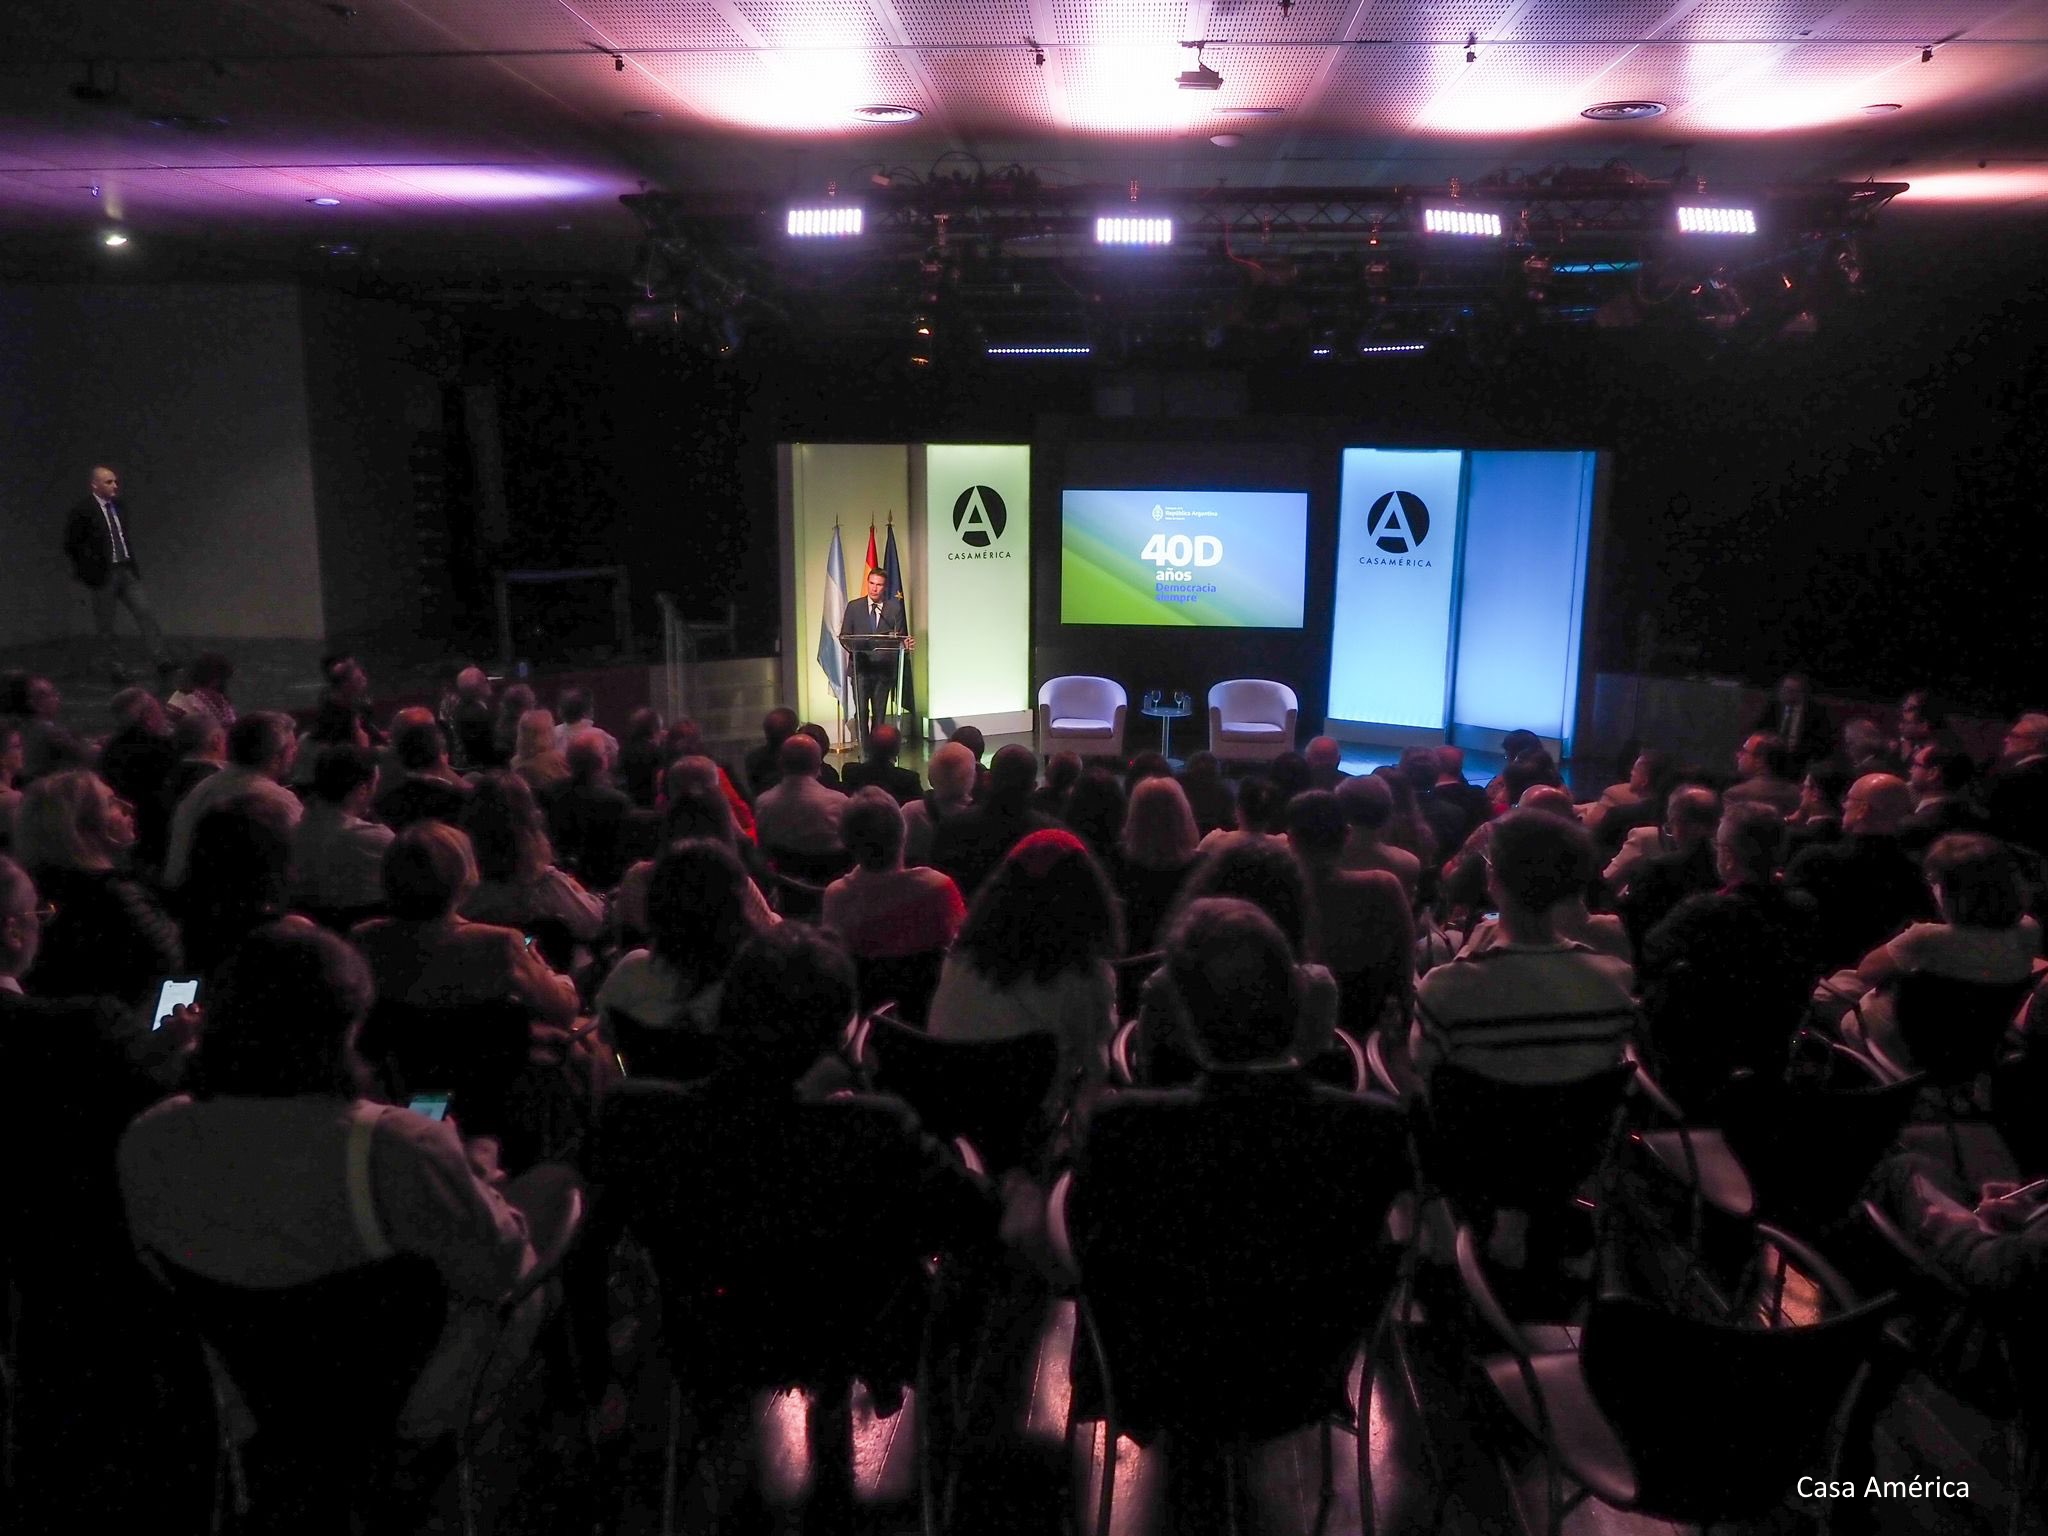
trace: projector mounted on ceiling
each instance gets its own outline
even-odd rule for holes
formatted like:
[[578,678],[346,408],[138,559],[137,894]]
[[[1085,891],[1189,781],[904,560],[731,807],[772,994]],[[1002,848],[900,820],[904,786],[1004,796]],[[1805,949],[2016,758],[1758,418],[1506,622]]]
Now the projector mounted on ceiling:
[[1183,43],[1182,46],[1195,48],[1197,56],[1195,68],[1181,73],[1176,77],[1176,84],[1182,90],[1215,91],[1220,90],[1225,81],[1220,73],[1203,62],[1200,52],[1206,44],[1205,40],[1192,43]]

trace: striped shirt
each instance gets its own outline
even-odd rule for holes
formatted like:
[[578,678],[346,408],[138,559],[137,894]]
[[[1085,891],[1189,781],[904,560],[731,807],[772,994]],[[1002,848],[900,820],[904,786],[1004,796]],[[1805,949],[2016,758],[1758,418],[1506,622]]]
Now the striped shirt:
[[1418,984],[1411,1050],[1423,1076],[1438,1061],[1449,1060],[1504,1081],[1553,1084],[1588,1076],[1618,1063],[1636,1022],[1633,969],[1625,962],[1569,940],[1545,945],[1503,945],[1466,953],[1432,971]]

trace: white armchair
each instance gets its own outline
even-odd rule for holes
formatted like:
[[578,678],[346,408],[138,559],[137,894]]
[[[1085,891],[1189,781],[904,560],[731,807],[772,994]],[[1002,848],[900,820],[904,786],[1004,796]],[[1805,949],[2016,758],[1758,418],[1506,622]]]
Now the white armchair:
[[1122,757],[1127,705],[1126,689],[1113,680],[1097,676],[1071,675],[1049,679],[1039,689],[1037,716],[1040,754],[1071,750],[1085,756]]
[[1298,699],[1291,687],[1269,680],[1242,679],[1221,682],[1209,689],[1209,749],[1219,760],[1267,762],[1294,748],[1298,718]]

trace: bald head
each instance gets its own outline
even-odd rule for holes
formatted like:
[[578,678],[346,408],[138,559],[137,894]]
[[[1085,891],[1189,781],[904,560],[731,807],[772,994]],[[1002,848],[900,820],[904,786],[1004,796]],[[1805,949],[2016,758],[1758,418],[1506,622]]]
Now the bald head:
[[1879,836],[1894,835],[1913,808],[1912,792],[1906,781],[1892,774],[1872,773],[1858,778],[1851,787],[1843,805],[1842,828],[1845,834]]
[[1341,761],[1341,746],[1335,739],[1325,736],[1317,736],[1308,743],[1302,755],[1312,771],[1327,772],[1338,769]]
[[1525,791],[1516,808],[1539,812],[1577,821],[1576,807],[1569,792],[1561,787],[1547,785],[1536,785]]
[[1719,797],[1713,790],[1699,785],[1686,785],[1674,790],[1667,802],[1666,827],[1673,839],[1681,848],[1690,849],[1711,836],[1718,824],[1720,813]]
[[2008,730],[2003,743],[2004,755],[2009,758],[2025,758],[2048,753],[2048,714],[2030,712],[2019,716]]

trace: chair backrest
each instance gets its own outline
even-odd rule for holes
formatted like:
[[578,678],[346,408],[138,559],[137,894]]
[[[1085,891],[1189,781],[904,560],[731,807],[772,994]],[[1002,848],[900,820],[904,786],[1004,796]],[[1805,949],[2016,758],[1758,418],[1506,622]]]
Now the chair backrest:
[[1675,1314],[1633,1297],[1605,1297],[1595,1301],[1585,1326],[1580,1356],[1588,1386],[1625,1445],[1637,1475],[1641,1510],[1673,1521],[1703,1523],[1760,1517],[1780,1507],[1799,1477],[1826,1466],[1821,1450],[1831,1423],[1875,1348],[1893,1305],[1890,1297],[1800,1327],[1739,1327]]
[[1758,1216],[1804,1233],[1818,1228],[1849,1212],[1873,1169],[1892,1147],[1911,1113],[1925,1079],[1889,1080],[1861,1055],[1837,1044],[1828,1051],[1829,1074],[1820,1081],[1775,1082],[1757,1076],[1732,1080],[1717,1098],[1715,1117],[1729,1146],[1750,1178]]
[[942,948],[901,956],[856,958],[856,967],[861,1007],[869,1011],[892,1004],[897,1018],[919,1026],[925,1022],[946,954]]
[[1212,712],[1220,712],[1221,718],[1278,724],[1284,723],[1287,712],[1298,710],[1298,700],[1293,688],[1280,682],[1258,679],[1237,679],[1217,683],[1209,689],[1208,704]]
[[1600,1168],[1615,1145],[1624,1098],[1635,1069],[1626,1064],[1580,1079],[1557,1084],[1526,1084],[1499,1080],[1453,1063],[1440,1063],[1428,1076],[1426,1108],[1417,1126],[1417,1147],[1426,1179],[1458,1205],[1494,1205],[1531,1209],[1554,1206],[1566,1200]]
[[266,1290],[214,1280],[151,1254],[150,1265],[233,1382],[257,1424],[256,1446],[267,1460],[321,1483],[372,1481],[380,1450],[394,1443],[397,1418],[445,1327],[447,1288],[430,1260],[413,1254],[386,1259],[296,1286]]
[[693,1028],[651,1026],[614,1008],[604,1010],[604,1030],[622,1059],[625,1069],[633,1078],[653,1078],[678,1082],[694,1081],[707,1077],[724,1064],[724,1055],[716,1038]]
[[1331,1095],[1296,1081],[1297,1092],[1133,1094],[1107,1098],[1092,1117],[1079,1149],[1066,1215],[1088,1322],[1100,1343],[1118,1428],[1141,1440],[1167,1429],[1207,1441],[1264,1439],[1344,1409],[1346,1366],[1371,1325],[1393,1276],[1383,1237],[1387,1208],[1407,1183],[1401,1114],[1389,1099]]
[[1122,685],[1109,678],[1086,675],[1070,675],[1047,679],[1038,692],[1038,703],[1055,717],[1099,718],[1114,721],[1115,710],[1127,706],[1127,694]]
[[1116,982],[1117,1013],[1118,1019],[1131,1019],[1137,1016],[1145,983],[1164,962],[1164,950],[1154,950],[1120,958],[1113,963]]
[[1898,1027],[1916,1066],[1937,1084],[1950,1085],[1966,1082],[1994,1067],[1999,1048],[2020,1007],[2040,979],[2032,976],[2015,982],[1988,983],[1958,980],[1925,973],[1903,975],[1895,984],[1894,1005]]
[[420,1092],[448,1092],[456,1097],[455,1109],[467,1133],[482,1133],[491,1128],[481,1118],[499,1110],[514,1081],[525,1072],[530,1058],[531,1015],[523,1004],[509,1000],[452,1008],[427,1008],[383,1001],[374,1006],[360,1036],[360,1053],[379,1072],[396,1103]]
[[884,1011],[871,1017],[861,1059],[875,1087],[909,1102],[929,1132],[942,1137],[963,1137],[972,1142],[990,1170],[1021,1166],[1031,1159],[1051,1129],[1045,1118],[1060,1060],[1057,1037],[1044,1032],[991,1041],[938,1039]]

